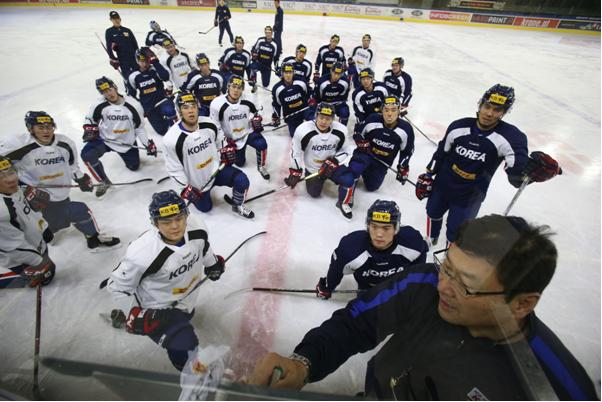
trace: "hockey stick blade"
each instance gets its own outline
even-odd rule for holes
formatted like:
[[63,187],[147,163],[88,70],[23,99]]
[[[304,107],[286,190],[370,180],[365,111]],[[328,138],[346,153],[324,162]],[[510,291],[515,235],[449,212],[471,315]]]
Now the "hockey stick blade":
[[157,183],[158,184],[159,184],[169,179],[170,177],[171,176],[167,176],[165,177],[164,177],[158,180]]

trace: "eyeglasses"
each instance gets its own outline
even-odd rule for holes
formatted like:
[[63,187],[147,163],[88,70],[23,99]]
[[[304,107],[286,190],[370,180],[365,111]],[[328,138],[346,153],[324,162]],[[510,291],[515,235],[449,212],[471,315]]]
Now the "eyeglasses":
[[499,295],[506,294],[506,291],[477,291],[469,289],[455,274],[447,268],[443,266],[443,263],[438,256],[443,256],[443,262],[447,254],[448,248],[445,249],[441,250],[433,253],[433,257],[435,266],[439,274],[443,273],[451,282],[453,288],[460,293],[463,293],[466,297],[477,296],[482,296]]

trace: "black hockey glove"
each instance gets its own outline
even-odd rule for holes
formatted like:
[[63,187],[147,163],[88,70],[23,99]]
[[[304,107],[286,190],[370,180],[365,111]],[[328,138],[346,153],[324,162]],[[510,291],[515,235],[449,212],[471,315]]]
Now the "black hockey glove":
[[217,281],[221,276],[224,272],[225,268],[225,263],[224,258],[220,255],[215,255],[217,260],[215,264],[204,268],[204,273],[209,279],[213,281]]

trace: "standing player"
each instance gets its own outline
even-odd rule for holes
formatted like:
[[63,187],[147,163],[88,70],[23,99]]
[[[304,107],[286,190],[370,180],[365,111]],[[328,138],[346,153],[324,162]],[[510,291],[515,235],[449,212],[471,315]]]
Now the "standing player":
[[163,136],[174,122],[176,118],[176,114],[172,100],[166,94],[163,81],[169,81],[169,72],[163,67],[154,53],[149,47],[143,47],[136,52],[136,58],[139,66],[139,70],[132,73],[129,78],[130,85],[135,89],[139,91],[139,99],[145,114],[154,130],[160,135]]
[[309,85],[311,80],[313,67],[311,61],[305,59],[305,57],[307,50],[306,46],[300,43],[296,48],[295,56],[288,56],[282,60],[282,64],[287,63],[293,63],[295,79],[304,79],[307,85],[309,90]]
[[276,11],[273,28],[274,35],[274,39],[276,42],[278,47],[282,52],[282,42],[281,37],[283,30],[283,16],[284,12],[280,4],[280,0],[274,0],[274,4]]
[[[218,280],[224,271],[225,263],[221,256],[215,255],[208,240],[208,234],[203,225],[190,216],[185,201],[172,190],[153,194],[149,209],[150,220],[153,226],[130,244],[123,259],[110,276],[107,287],[117,307],[112,313],[113,323],[116,328],[124,324],[128,333],[147,336],[153,341],[165,349],[172,364],[177,370],[182,371],[189,355],[198,345],[198,339],[190,322],[194,314],[198,289],[194,287],[200,281],[203,274],[213,281]],[[126,320],[125,312],[129,312]]]
[[[244,79],[245,71],[249,79],[254,88],[255,84],[255,77],[250,68],[251,60],[251,55],[248,51],[244,49],[244,40],[241,36],[237,36],[234,40],[234,47],[228,48],[219,60],[219,66],[224,78],[224,82],[229,82],[231,76],[236,75]],[[225,87],[222,90],[223,93],[227,92]]]
[[[269,86],[272,67],[271,68],[272,61],[275,67],[277,67],[279,56],[280,58],[281,49],[276,41],[272,37],[272,29],[270,26],[266,26],[264,30],[265,36],[258,38],[251,51],[253,63],[251,64],[251,68],[253,71],[253,75],[256,76],[258,70],[261,74],[262,84],[265,89]],[[256,86],[254,86],[252,92],[256,92]]]
[[504,161],[508,181],[515,187],[520,187],[526,175],[532,181],[540,182],[548,180],[562,172],[556,161],[548,155],[541,152],[534,152],[528,157],[527,136],[516,127],[501,120],[510,111],[515,100],[515,93],[512,87],[496,84],[485,92],[480,100],[476,118],[464,118],[451,123],[427,167],[427,172],[419,176],[416,187],[416,195],[419,200],[428,197],[426,208],[427,214],[427,235],[432,246],[437,244],[442,225],[444,213],[448,212],[446,238],[451,244],[455,239],[457,228],[466,220],[476,217],[487,192],[491,180],[498,166]]
[[153,20],[154,21],[150,21],[150,25],[151,31],[148,32],[145,42],[146,47],[151,47],[155,45],[165,47],[164,41],[167,39],[172,43],[177,46],[176,42],[172,35],[166,30],[161,30],[160,26],[157,22]]
[[169,39],[165,39],[162,43],[169,57],[165,61],[166,66],[168,67],[173,85],[178,89],[182,89],[183,85],[186,81],[189,74],[194,68],[187,53],[181,52],[177,49],[175,43]]
[[[384,76],[383,81],[389,92],[389,94],[397,96],[401,101],[403,108],[407,108],[412,97],[412,80],[410,75],[402,69],[404,65],[404,59],[401,57],[397,57],[392,60],[391,69],[386,71]],[[408,113],[405,111],[404,115]]]
[[205,53],[200,53],[196,55],[196,59],[198,70],[195,69],[190,72],[186,81],[182,86],[182,90],[186,90],[192,92],[195,96],[199,103],[199,114],[202,116],[209,116],[210,112],[210,107],[211,101],[220,95],[222,90],[224,81],[222,75],[216,70],[210,68],[210,61]]
[[[315,70],[313,80],[316,84],[320,77],[324,77],[330,73],[335,63],[340,62],[344,67],[345,59],[345,53],[342,47],[338,46],[340,39],[339,35],[335,34],[330,37],[330,43],[319,48],[318,55],[315,62]],[[321,66],[321,72],[319,71]]]
[[152,139],[148,139],[144,126],[144,114],[140,105],[135,99],[119,94],[115,83],[111,80],[104,76],[96,80],[96,87],[102,97],[92,105],[85,119],[83,140],[85,144],[81,152],[82,159],[94,178],[102,185],[97,186],[96,197],[104,195],[112,183],[105,172],[104,167],[100,159],[106,152],[115,151],[124,162],[126,167],[132,171],[138,170],[140,163],[139,151],[136,147],[136,139],[138,138],[146,149],[148,155],[157,157],[157,149]]
[[326,179],[329,179],[339,185],[338,198],[336,205],[345,219],[351,220],[352,212],[349,204],[353,195],[353,177],[347,173],[347,169],[342,164],[349,154],[348,146],[346,142],[346,127],[334,120],[335,113],[334,106],[328,103],[323,102],[318,105],[315,120],[302,123],[295,132],[292,145],[291,162],[289,170],[289,175],[284,182],[293,189],[301,179],[304,170],[305,176],[319,171],[318,177],[305,180],[307,192],[314,198],[320,197]]
[[182,187],[181,196],[194,204],[196,208],[202,212],[209,212],[212,208],[212,201],[209,193],[213,185],[231,187],[233,203],[232,210],[239,215],[249,219],[254,217],[254,213],[244,206],[243,202],[249,186],[249,181],[245,173],[231,165],[236,159],[236,148],[228,142],[223,146],[223,136],[213,120],[207,117],[199,117],[197,101],[192,93],[182,90],[175,99],[182,120],[170,129],[164,138],[165,152],[165,161],[168,174]]
[[46,243],[52,241],[53,235],[41,214],[31,208],[19,186],[19,182],[17,172],[10,159],[0,155],[0,266],[10,269],[14,275],[8,274],[0,275],[0,288],[46,285],[53,279],[55,271],[55,265],[49,257]]
[[282,63],[282,80],[272,87],[272,105],[274,111],[272,115],[272,124],[279,127],[281,116],[288,126],[290,136],[293,137],[295,131],[310,113],[307,103],[308,99],[308,89],[305,80],[299,79],[294,79],[294,68],[292,63]]
[[214,21],[214,26],[219,26],[219,37],[218,42],[220,47],[222,47],[222,39],[225,31],[227,31],[229,36],[229,43],[234,43],[234,39],[229,22],[231,18],[231,13],[228,6],[226,5],[224,0],[219,0],[219,4],[216,8],[215,16]]
[[374,71],[370,68],[364,68],[359,74],[361,86],[356,88],[352,96],[354,111],[356,119],[356,128],[358,128],[370,114],[376,113],[380,113],[384,99],[389,95],[386,87],[383,83],[374,81]]
[[354,48],[351,56],[348,60],[348,74],[354,84],[354,88],[358,88],[360,84],[358,77],[358,72],[359,72],[366,68],[374,69],[372,61],[374,56],[372,49],[369,48],[371,41],[371,37],[369,34],[365,34],[362,38],[362,45]]
[[309,102],[310,106],[314,107],[317,103],[326,102],[334,105],[339,121],[346,126],[349,118],[349,107],[347,104],[347,100],[349,93],[349,82],[341,77],[344,71],[344,65],[340,62],[333,63],[330,76],[324,76],[319,79],[315,85],[313,98]]
[[263,131],[262,118],[254,104],[250,101],[242,98],[244,83],[242,77],[232,75],[229,80],[227,86],[227,93],[218,97],[211,102],[210,109],[210,115],[224,134],[229,146],[236,150],[236,159],[234,163],[241,168],[246,162],[246,149],[247,145],[255,149],[257,165],[257,169],[265,180],[269,180],[270,176],[266,168],[267,150],[267,143],[261,132]]
[[[79,169],[75,144],[66,136],[54,133],[56,125],[53,119],[46,112],[38,111],[28,111],[25,116],[25,123],[29,133],[25,133],[12,137],[4,144],[3,151],[7,157],[11,159],[19,170],[19,180],[27,186],[25,193],[30,205],[35,209],[41,211],[53,233],[68,227],[72,224],[86,236],[88,249],[96,249],[100,247],[111,247],[119,244],[120,240],[115,237],[107,237],[100,234],[91,211],[85,203],[69,200],[71,180],[74,180],[82,191],[91,192],[93,188],[90,177]],[[59,186],[46,188],[42,191],[43,186]]]
[[413,265],[425,263],[428,246],[418,231],[410,226],[401,226],[401,213],[395,201],[376,200],[368,210],[366,220],[366,230],[355,231],[343,237],[340,241],[338,246],[333,252],[327,276],[320,278],[316,288],[316,296],[322,299],[329,299],[332,293],[340,283],[344,275],[352,274],[357,283],[360,290],[366,290],[386,280],[390,277],[409,268]]
[[122,74],[125,84],[127,94],[132,95],[136,93],[129,85],[129,75],[138,68],[136,61],[136,53],[138,46],[136,39],[132,31],[128,28],[121,26],[121,19],[119,14],[115,11],[111,11],[109,14],[113,26],[106,30],[105,35],[106,49],[110,59],[110,64]]
[[381,114],[371,114],[362,126],[359,133],[354,135],[357,146],[349,163],[349,169],[353,174],[356,181],[362,176],[366,191],[375,191],[380,188],[388,171],[387,166],[392,166],[399,153],[396,179],[403,185],[407,180],[409,172],[409,162],[414,150],[414,132],[412,126],[407,122],[400,119],[400,103],[398,98],[391,96],[385,98]]

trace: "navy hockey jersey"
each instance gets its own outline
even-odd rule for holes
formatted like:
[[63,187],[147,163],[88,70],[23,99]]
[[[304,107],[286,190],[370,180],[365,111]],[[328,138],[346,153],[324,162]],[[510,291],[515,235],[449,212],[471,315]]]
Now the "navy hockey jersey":
[[323,76],[317,82],[314,89],[314,97],[318,103],[321,102],[326,102],[338,104],[347,102],[349,93],[349,82],[343,79],[340,79],[333,83],[330,79],[330,76]]
[[321,76],[330,74],[330,71],[333,64],[337,62],[346,62],[345,53],[342,47],[336,45],[335,49],[331,50],[327,44],[319,48],[317,59],[316,57],[315,66],[316,70],[321,68]]
[[157,104],[167,98],[166,97],[163,81],[168,81],[170,77],[169,72],[157,60],[147,71],[134,71],[129,77],[129,84],[138,91],[138,96],[139,100],[142,105],[145,112],[152,110]]
[[359,136],[363,139],[370,141],[370,150],[374,156],[392,166],[397,154],[399,153],[398,165],[406,167],[409,166],[409,161],[414,151],[414,134],[413,127],[406,121],[398,119],[396,126],[392,129],[385,126],[383,118],[381,114],[371,114],[361,127]]

